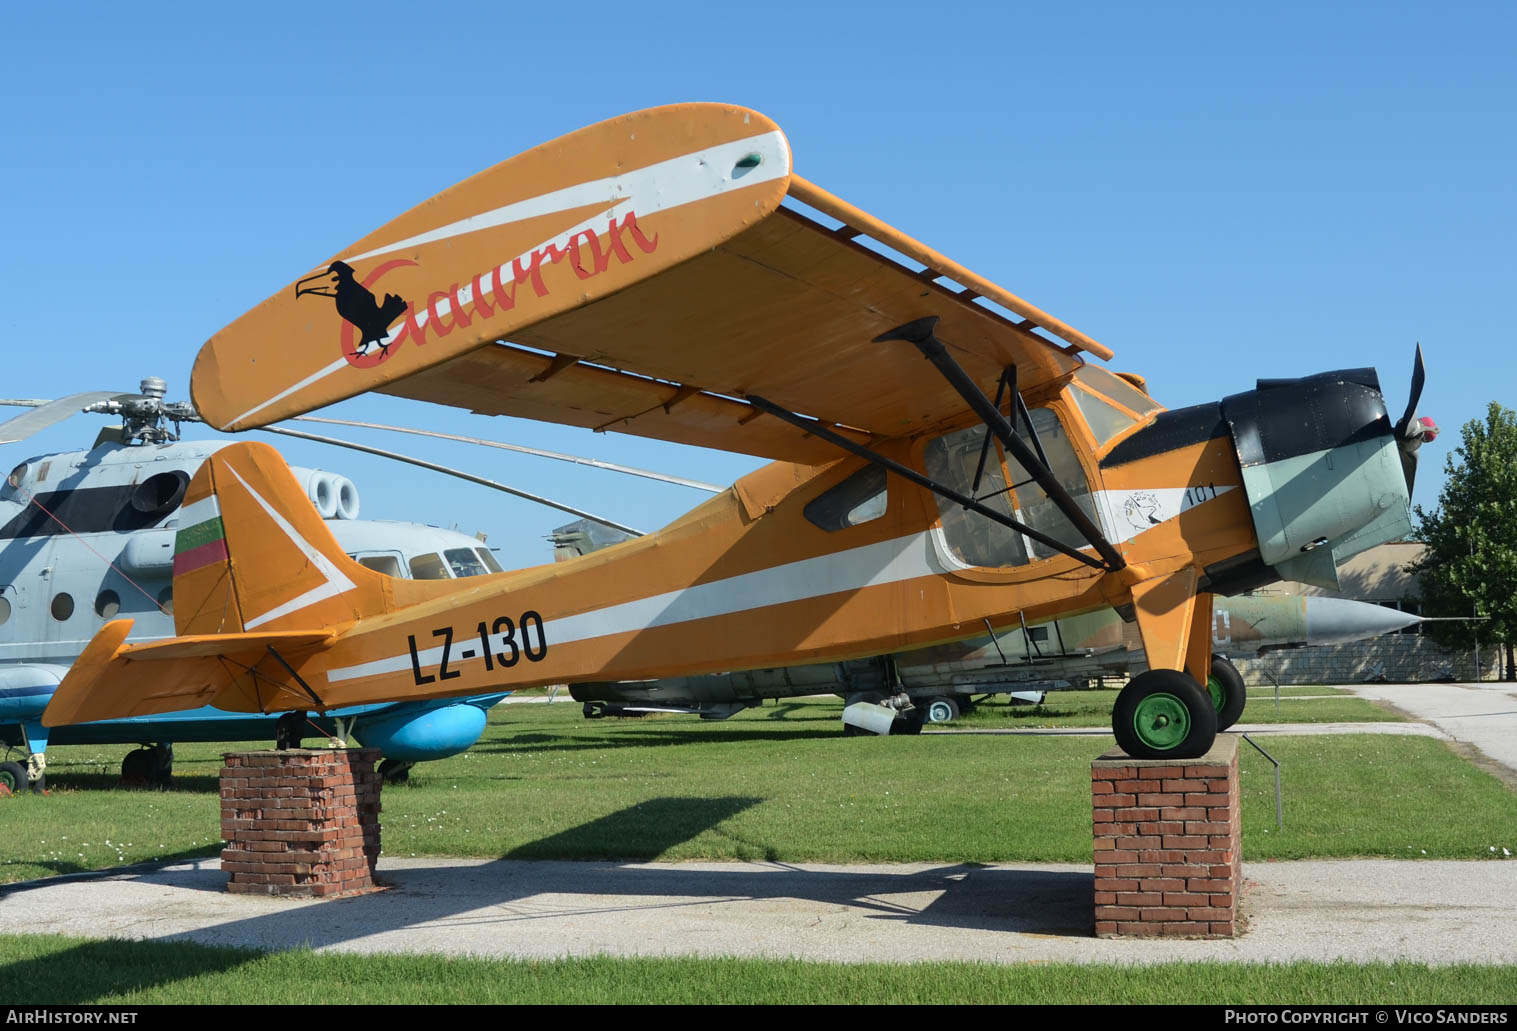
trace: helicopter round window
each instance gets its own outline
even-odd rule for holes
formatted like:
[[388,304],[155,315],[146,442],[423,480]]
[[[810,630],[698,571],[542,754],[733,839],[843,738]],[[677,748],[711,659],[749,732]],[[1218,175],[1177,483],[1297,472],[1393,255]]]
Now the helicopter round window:
[[24,479],[28,470],[28,466],[25,462],[16,467],[9,475],[6,482],[13,488],[18,488]]
[[97,597],[95,604],[95,610],[98,616],[107,620],[115,617],[120,610],[120,598],[113,590],[104,590]]
[[0,626],[8,621],[11,613],[11,607],[9,601],[0,595]]
[[71,594],[61,592],[52,599],[50,610],[54,619],[61,622],[69,619],[73,614],[75,606]]
[[163,612],[171,614],[173,611],[173,594],[172,585],[163,589],[159,594],[157,598],[157,602]]

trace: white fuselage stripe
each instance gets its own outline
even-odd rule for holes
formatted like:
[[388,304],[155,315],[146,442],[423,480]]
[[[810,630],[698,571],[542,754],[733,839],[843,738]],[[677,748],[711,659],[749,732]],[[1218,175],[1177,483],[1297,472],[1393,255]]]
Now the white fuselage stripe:
[[[934,555],[928,534],[918,533],[876,544],[781,565],[646,598],[545,621],[543,638],[552,646],[693,621],[943,573]],[[411,670],[410,653],[328,671],[328,681],[337,682]],[[443,648],[435,647],[416,652],[421,667],[440,664]],[[491,647],[499,651],[505,647],[500,635],[491,638]],[[450,663],[462,651],[456,643],[451,652]]]

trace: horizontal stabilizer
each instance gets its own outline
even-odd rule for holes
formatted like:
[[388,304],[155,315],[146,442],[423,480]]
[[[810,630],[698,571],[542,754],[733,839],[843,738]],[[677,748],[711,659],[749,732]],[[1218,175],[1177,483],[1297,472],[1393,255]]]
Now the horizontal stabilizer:
[[55,693],[41,719],[46,727],[161,713],[211,705],[235,711],[271,711],[294,708],[320,708],[285,668],[285,663],[327,643],[335,636],[331,631],[278,631],[190,636],[141,645],[124,643],[133,621],[119,620],[106,624],[86,648]]

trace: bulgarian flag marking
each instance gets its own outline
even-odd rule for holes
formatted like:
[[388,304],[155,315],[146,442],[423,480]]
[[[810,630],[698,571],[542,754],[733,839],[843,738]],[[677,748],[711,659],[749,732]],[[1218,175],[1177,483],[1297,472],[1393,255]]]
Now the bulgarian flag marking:
[[225,533],[216,498],[214,494],[200,501],[184,507],[180,515],[181,526],[176,535],[172,574],[176,577],[228,558]]

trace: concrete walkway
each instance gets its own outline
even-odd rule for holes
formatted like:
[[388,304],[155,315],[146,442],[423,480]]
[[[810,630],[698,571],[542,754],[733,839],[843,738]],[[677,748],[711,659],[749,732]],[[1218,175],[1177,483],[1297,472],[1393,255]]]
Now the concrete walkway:
[[1388,702],[1405,712],[1436,727],[1451,739],[1474,746],[1491,759],[1517,773],[1517,684],[1492,682],[1453,684],[1378,684],[1356,685],[1349,688],[1358,697]]
[[[1225,733],[1245,733],[1257,735],[1332,735],[1366,733],[1436,737],[1452,740],[1452,736],[1438,727],[1418,722],[1345,722],[1322,723],[1236,724]],[[1007,728],[957,728],[950,726],[935,726],[930,729],[924,729],[923,733],[1005,735],[1113,737],[1109,727]]]
[[215,859],[137,871],[50,879],[0,888],[0,919],[11,931],[195,942],[274,949],[308,944],[320,950],[550,958],[565,955],[793,956],[827,961],[1154,962],[1174,960],[1323,960],[1517,963],[1517,862],[1369,861],[1255,863],[1245,866],[1247,935],[1232,941],[1099,940],[1091,936],[1092,868],[1078,865],[940,865],[834,866],[811,864],[539,862],[385,858],[379,871],[392,888],[363,897],[316,902],[229,895]]

